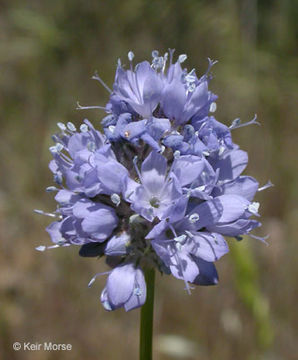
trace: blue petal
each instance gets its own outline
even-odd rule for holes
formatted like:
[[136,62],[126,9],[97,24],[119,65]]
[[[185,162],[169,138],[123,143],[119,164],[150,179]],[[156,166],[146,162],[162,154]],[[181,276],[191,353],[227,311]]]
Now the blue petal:
[[228,245],[222,235],[216,233],[198,232],[193,232],[193,237],[187,248],[190,253],[197,257],[210,262],[216,261],[224,255],[229,251]]
[[146,299],[146,284],[144,276],[142,270],[138,269],[136,269],[135,279],[135,283],[132,295],[131,296],[128,301],[124,304],[125,311],[129,311],[139,307],[143,305],[145,303]]
[[107,293],[109,302],[112,306],[117,308],[123,306],[129,299],[133,293],[134,288],[135,284],[135,280],[136,270],[132,264],[120,266],[112,270],[108,277],[107,282]]
[[212,262],[208,262],[203,260],[199,258],[195,258],[196,263],[199,268],[199,274],[195,279],[193,282],[194,284],[199,285],[207,286],[210,285],[216,285],[218,282],[218,274],[216,268]]
[[241,176],[231,182],[226,183],[221,186],[216,187],[213,192],[213,196],[216,196],[224,194],[230,194],[239,195],[245,198],[251,202],[253,198],[258,189],[259,184],[253,177],[247,176]]

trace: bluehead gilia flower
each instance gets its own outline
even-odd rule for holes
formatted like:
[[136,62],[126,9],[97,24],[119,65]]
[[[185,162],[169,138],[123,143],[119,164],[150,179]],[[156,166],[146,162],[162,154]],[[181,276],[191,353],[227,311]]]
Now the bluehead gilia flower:
[[[259,203],[254,201],[255,194],[273,184],[269,183],[262,187],[251,177],[243,174],[248,162],[248,154],[232,141],[232,130],[250,124],[257,124],[256,117],[244,125],[236,118],[229,127],[214,118],[217,97],[209,90],[210,70],[215,63],[209,59],[209,67],[203,76],[197,77],[195,70],[187,71],[182,65],[187,55],[180,55],[177,61],[173,63],[173,50],[162,56],[156,51],[152,52],[152,63],[145,61],[133,66],[134,53],[128,52],[129,66],[128,71],[119,61],[112,91],[97,75],[93,76],[111,93],[107,106],[79,107],[103,109],[107,115],[102,119],[103,135],[86,119],[77,131],[74,124],[57,123],[61,132],[53,136],[55,145],[50,148],[53,159],[50,164],[56,186],[50,186],[47,191],[56,192],[57,210],[53,213],[36,212],[57,218],[46,228],[54,244],[48,248],[76,245],[81,245],[79,254],[84,257],[105,257],[110,270],[105,273],[95,275],[90,284],[100,275],[107,275],[107,284],[101,295],[101,301],[105,309],[110,311],[122,307],[127,311],[142,306],[146,299],[146,285],[142,269],[153,266],[162,273],[169,274],[184,281],[186,289],[189,293],[193,285],[215,285],[218,281],[218,276],[214,263],[230,250],[224,236],[240,240],[244,234],[265,241],[265,239],[250,233],[262,224],[254,217],[259,217]],[[38,250],[43,251],[48,247],[40,246]]]

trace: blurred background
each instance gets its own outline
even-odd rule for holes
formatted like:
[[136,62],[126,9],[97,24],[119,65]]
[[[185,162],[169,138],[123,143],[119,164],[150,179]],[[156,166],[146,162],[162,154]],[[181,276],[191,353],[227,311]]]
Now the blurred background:
[[[108,85],[112,85],[118,56],[127,63],[127,51],[134,50],[137,62],[151,57],[151,51],[156,49],[163,53],[169,48],[176,48],[176,54],[188,53],[186,65],[189,69],[196,67],[198,74],[203,74],[207,67],[207,57],[220,61],[213,69],[212,91],[219,95],[216,118],[228,125],[236,116],[247,122],[257,113],[262,127],[253,126],[233,131],[234,140],[251,156],[246,174],[254,175],[263,186],[270,178],[275,187],[258,194],[263,222],[259,235],[270,234],[269,246],[248,237],[238,244],[231,238],[231,253],[218,262],[220,281],[218,287],[197,287],[189,297],[184,290],[183,282],[164,276],[157,279],[154,350],[155,359],[222,360],[238,359],[253,360],[298,359],[298,313],[297,308],[298,286],[298,260],[297,154],[298,128],[294,117],[297,91],[297,39],[298,1],[248,0],[125,0],[94,1],[74,0],[2,0],[0,18],[0,114],[1,126],[0,149],[1,182],[0,195],[0,358],[5,360],[98,359],[138,359],[138,343],[139,311],[106,313],[100,305],[98,297],[106,279],[100,277],[90,290],[86,287],[93,274],[106,269],[104,261],[80,258],[76,247],[38,253],[35,246],[51,243],[44,229],[52,220],[33,213],[34,208],[50,211],[56,207],[52,196],[43,190],[52,183],[52,177],[47,165],[50,159],[51,134],[57,131],[56,123],[71,121],[78,125],[85,117],[98,126],[103,115],[100,111],[75,111],[77,101],[84,105],[105,105],[109,94],[90,78],[96,69]],[[68,352],[12,351],[14,341],[71,343],[73,350]]]

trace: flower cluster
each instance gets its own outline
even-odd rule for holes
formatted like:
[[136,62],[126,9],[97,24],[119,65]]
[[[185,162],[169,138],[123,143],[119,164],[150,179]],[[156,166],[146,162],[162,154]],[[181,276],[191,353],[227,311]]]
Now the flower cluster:
[[[269,187],[270,183],[260,188],[258,183],[253,177],[242,175],[248,160],[247,153],[232,141],[231,130],[246,125],[256,123],[256,118],[242,125],[238,118],[229,127],[217,121],[211,114],[215,112],[217,96],[208,89],[211,78],[210,70],[215,62],[209,60],[209,66],[204,76],[198,77],[194,69],[189,72],[181,66],[187,57],[181,54],[174,63],[172,49],[162,57],[156,50],[152,52],[152,62],[144,61],[133,67],[134,54],[129,51],[128,58],[130,65],[127,70],[119,60],[112,91],[96,74],[94,78],[102,83],[110,93],[110,99],[104,109],[107,115],[102,120],[103,135],[86,119],[77,131],[74,124],[57,123],[61,132],[53,136],[55,145],[50,148],[53,159],[50,164],[56,186],[51,186],[46,190],[56,192],[57,210],[49,215],[58,219],[46,228],[54,244],[48,248],[75,245],[81,246],[79,254],[86,257],[104,256],[111,270],[106,272],[107,283],[101,294],[101,302],[106,310],[112,310],[122,307],[127,311],[143,305],[146,299],[146,286],[143,271],[146,267],[156,267],[161,273],[170,274],[184,281],[186,289],[189,293],[192,285],[212,285],[218,283],[218,274],[213,263],[229,251],[225,236],[234,237],[239,241],[244,234],[263,240],[249,233],[261,223],[251,217],[258,217],[259,203],[253,201],[256,192]],[[46,246],[39,246],[38,250],[44,251]]]

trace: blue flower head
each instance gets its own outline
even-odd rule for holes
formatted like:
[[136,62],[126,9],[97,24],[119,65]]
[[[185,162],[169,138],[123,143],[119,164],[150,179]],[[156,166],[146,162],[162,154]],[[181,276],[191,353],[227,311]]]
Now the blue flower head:
[[[218,283],[218,275],[214,263],[230,250],[224,236],[240,239],[243,234],[266,241],[250,233],[262,224],[258,221],[260,204],[253,200],[256,193],[272,185],[270,182],[261,188],[253,177],[242,174],[248,162],[248,154],[232,142],[232,130],[250,124],[257,124],[256,117],[248,123],[241,124],[239,119],[234,120],[231,126],[227,126],[214,118],[217,97],[209,89],[210,69],[216,63],[210,60],[206,73],[199,78],[194,68],[190,72],[182,66],[187,57],[183,54],[174,62],[174,51],[170,50],[161,57],[157,51],[152,51],[152,62],[144,61],[134,66],[132,51],[128,55],[129,64],[128,69],[119,61],[112,90],[97,76],[93,76],[111,93],[106,107],[96,106],[89,107],[103,109],[106,113],[102,120],[102,134],[86,119],[78,130],[73,123],[58,123],[59,133],[53,136],[54,144],[50,149],[53,159],[50,164],[56,186],[50,186],[47,191],[56,192],[57,210],[53,213],[36,212],[57,218],[46,228],[54,245],[46,248],[80,245],[79,255],[86,257],[105,256],[109,271],[95,275],[90,284],[100,275],[107,275],[107,283],[101,295],[101,301],[105,309],[109,311],[122,307],[127,311],[142,306],[146,299],[146,285],[143,273],[144,267],[154,267],[162,273],[170,274],[184,281],[186,290],[190,292],[192,285],[213,285]],[[46,246],[38,246],[37,250],[44,251]]]

